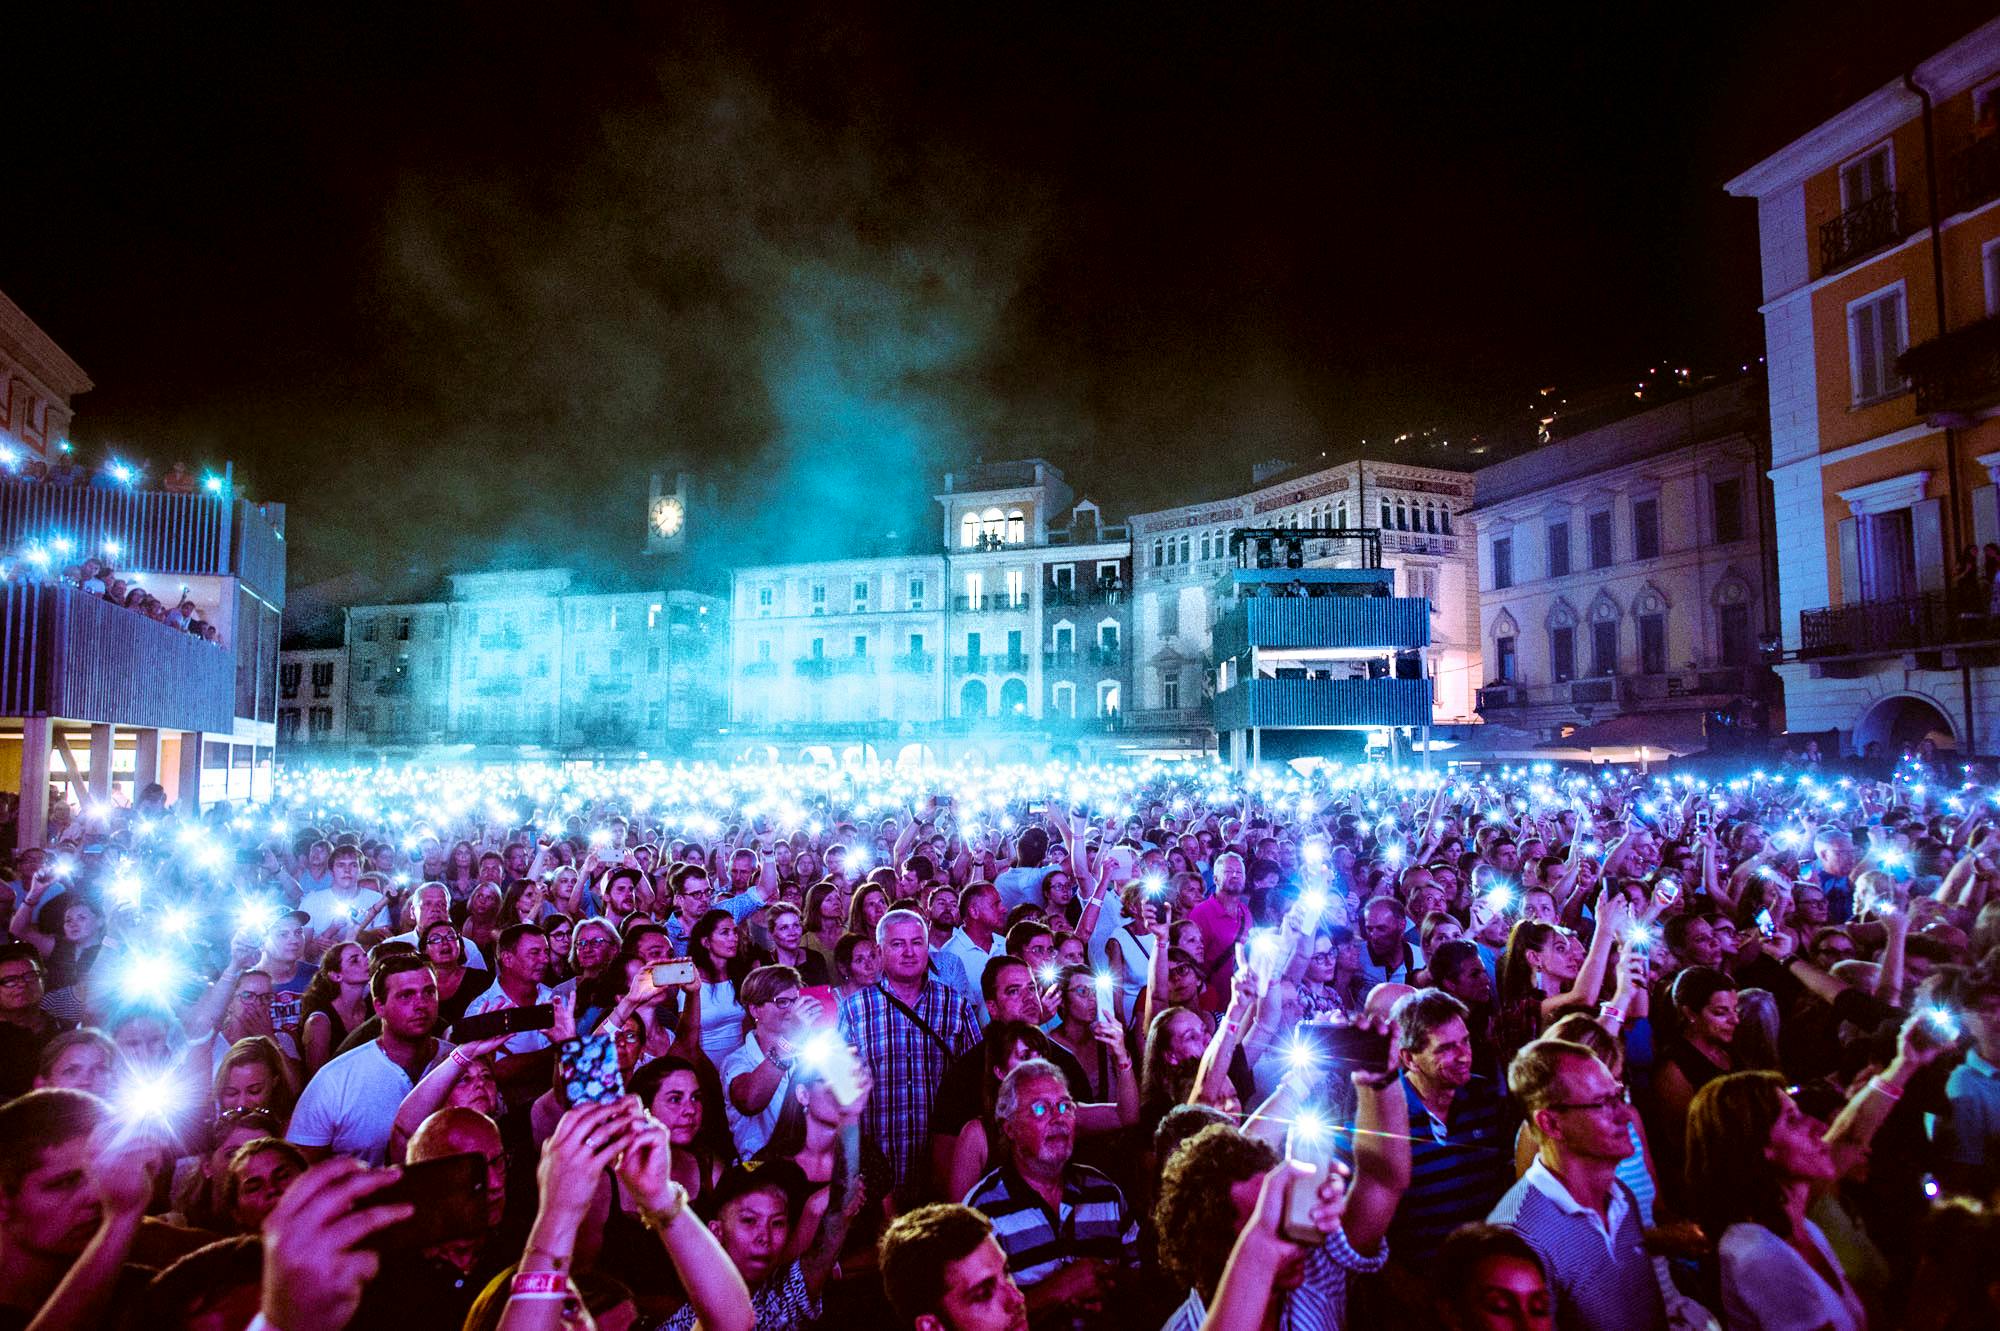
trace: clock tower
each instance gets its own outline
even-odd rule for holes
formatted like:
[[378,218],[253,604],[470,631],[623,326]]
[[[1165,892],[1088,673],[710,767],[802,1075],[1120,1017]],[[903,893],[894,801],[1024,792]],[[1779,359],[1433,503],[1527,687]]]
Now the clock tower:
[[687,518],[687,481],[685,473],[675,473],[672,489],[663,488],[663,476],[656,472],[651,478],[645,517],[646,523],[645,554],[654,555],[680,552],[684,547]]

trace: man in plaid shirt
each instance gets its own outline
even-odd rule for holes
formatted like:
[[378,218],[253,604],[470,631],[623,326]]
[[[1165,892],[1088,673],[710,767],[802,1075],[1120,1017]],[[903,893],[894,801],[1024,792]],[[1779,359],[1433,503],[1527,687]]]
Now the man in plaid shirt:
[[882,917],[875,930],[883,974],[875,986],[841,1001],[839,1031],[867,1064],[874,1084],[862,1120],[862,1129],[886,1155],[894,1171],[896,1200],[901,1207],[921,1198],[924,1191],[930,1117],[936,1092],[950,1062],[975,1044],[980,1032],[973,1004],[953,988],[929,977],[928,924],[916,911],[894,909]]

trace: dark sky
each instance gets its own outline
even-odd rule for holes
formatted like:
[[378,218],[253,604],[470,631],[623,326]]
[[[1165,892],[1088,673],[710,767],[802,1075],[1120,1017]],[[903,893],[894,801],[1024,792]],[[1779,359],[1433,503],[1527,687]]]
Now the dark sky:
[[685,467],[718,496],[694,518],[719,558],[790,557],[932,517],[925,496],[954,461],[1044,454],[1115,514],[1240,486],[1249,465],[1417,425],[1489,422],[1543,382],[1578,388],[1625,378],[1660,358],[1715,368],[1759,352],[1753,207],[1724,197],[1720,182],[1890,71],[1903,46],[1923,52],[1972,26],[1981,6],[1842,3],[1740,5],[753,5],[60,5],[10,37],[14,189],[0,232],[0,285],[84,366],[98,386],[78,403],[79,452],[236,464],[253,494],[289,504],[294,583],[353,570],[384,578],[494,562],[633,566],[648,472]]

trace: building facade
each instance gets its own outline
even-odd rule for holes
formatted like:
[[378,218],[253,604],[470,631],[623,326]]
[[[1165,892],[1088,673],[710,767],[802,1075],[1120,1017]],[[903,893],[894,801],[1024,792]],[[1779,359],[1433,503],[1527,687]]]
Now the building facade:
[[288,757],[308,756],[314,749],[407,752],[434,746],[549,750],[564,753],[625,755],[690,752],[725,723],[726,602],[684,590],[599,591],[580,588],[569,569],[452,574],[443,599],[349,607],[339,648],[302,647],[285,651],[280,679],[297,693],[287,699]]
[[[278,629],[285,595],[284,506],[241,501],[222,482],[195,495],[145,490],[141,477],[111,488],[85,484],[81,473],[106,460],[77,458],[67,439],[73,396],[90,388],[88,377],[23,312],[0,295],[0,601],[0,783],[22,795],[16,845],[39,844],[45,833],[51,797],[79,808],[90,801],[124,800],[157,780],[184,811],[213,800],[269,798],[276,726]],[[83,561],[107,560],[119,581],[144,589],[169,606],[188,601],[219,636],[211,643],[110,601],[84,584]]]
[[[1213,627],[1225,601],[1235,595],[1229,535],[1235,528],[1376,528],[1380,535],[1380,557],[1396,596],[1427,599],[1431,628],[1422,668],[1432,683],[1432,718],[1434,725],[1474,720],[1480,647],[1476,551],[1463,517],[1473,503],[1473,478],[1459,471],[1357,458],[1323,467],[1253,473],[1253,488],[1238,496],[1136,515],[1131,523],[1136,579],[1133,725],[1170,731],[1213,728]],[[1359,569],[1364,564],[1360,545],[1352,541],[1307,541],[1306,567]]]
[[1707,712],[1772,701],[1775,681],[1761,662],[1759,640],[1776,626],[1776,607],[1765,569],[1769,536],[1761,480],[1765,424],[1761,383],[1746,378],[1592,429],[1480,470],[1475,477],[1483,676],[1479,710],[1485,719],[1558,740],[1577,729],[1638,712],[1695,749]]
[[1991,750],[2000,720],[2000,642],[1983,576],[1958,577],[1958,551],[2000,538],[1995,479],[2000,471],[2000,178],[2000,21],[1995,19],[1730,180],[1728,191],[1757,202],[1769,381],[1771,445],[1787,720],[1793,733],[1837,731],[1851,751],[1865,753],[1932,736],[1947,748]]

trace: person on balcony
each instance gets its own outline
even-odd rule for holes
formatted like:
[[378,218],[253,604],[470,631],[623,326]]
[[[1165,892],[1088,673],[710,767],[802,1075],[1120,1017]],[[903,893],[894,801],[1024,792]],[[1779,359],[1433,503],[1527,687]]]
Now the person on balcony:
[[184,495],[195,493],[198,482],[186,462],[177,460],[171,469],[161,480],[161,489],[167,493]]

